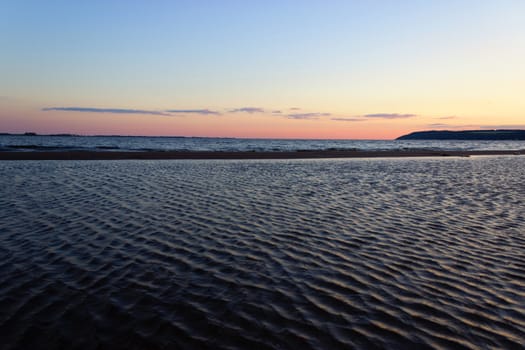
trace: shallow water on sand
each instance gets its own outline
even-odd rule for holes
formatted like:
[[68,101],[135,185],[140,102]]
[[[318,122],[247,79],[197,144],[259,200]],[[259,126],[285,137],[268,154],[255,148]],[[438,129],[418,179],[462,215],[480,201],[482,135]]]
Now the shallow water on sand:
[[525,157],[255,161],[39,161],[0,162],[0,339],[3,348],[110,348],[114,349],[199,348],[335,349],[340,348],[521,348],[525,338]]

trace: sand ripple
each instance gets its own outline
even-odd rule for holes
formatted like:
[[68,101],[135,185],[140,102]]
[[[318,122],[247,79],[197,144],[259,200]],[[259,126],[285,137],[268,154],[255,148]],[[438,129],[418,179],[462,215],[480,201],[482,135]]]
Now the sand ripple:
[[172,161],[0,162],[0,343],[5,349],[72,348],[152,349],[161,348],[197,349],[202,348],[246,349],[433,348],[465,349],[484,348],[522,348],[525,336],[525,162],[523,157],[491,157],[466,159],[434,159],[266,161]]

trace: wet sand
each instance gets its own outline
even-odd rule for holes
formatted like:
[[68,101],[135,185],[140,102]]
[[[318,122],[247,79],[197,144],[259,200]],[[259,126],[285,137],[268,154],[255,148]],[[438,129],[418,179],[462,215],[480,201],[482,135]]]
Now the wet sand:
[[269,350],[368,349],[522,349],[525,336],[525,185],[525,156],[492,156],[488,157],[378,158],[372,161],[309,160],[305,161],[0,161],[0,349],[265,349]]
[[144,159],[309,159],[332,158],[382,158],[405,157],[438,157],[447,156],[460,157],[494,155],[521,155],[525,154],[525,150],[472,151],[416,151],[412,150],[402,151],[368,151],[346,150],[323,150],[321,151],[263,152],[234,152],[212,151],[154,151],[124,152],[116,151],[108,152],[86,151],[48,152],[0,152],[0,160],[107,160]]

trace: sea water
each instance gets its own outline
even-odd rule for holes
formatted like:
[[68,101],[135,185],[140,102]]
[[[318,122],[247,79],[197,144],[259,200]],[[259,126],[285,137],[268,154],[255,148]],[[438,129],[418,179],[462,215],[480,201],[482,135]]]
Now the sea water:
[[510,150],[518,150],[525,149],[525,141],[468,141],[446,140],[314,140],[268,139],[209,138],[191,137],[148,137],[126,136],[46,136],[0,135],[0,151],[62,151],[75,150],[98,151],[287,151],[310,150],[363,150],[367,151],[388,150]]

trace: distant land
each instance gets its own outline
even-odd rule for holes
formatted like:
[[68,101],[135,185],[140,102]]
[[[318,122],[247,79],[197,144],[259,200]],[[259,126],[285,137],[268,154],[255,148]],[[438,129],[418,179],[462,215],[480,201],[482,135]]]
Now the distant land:
[[[448,130],[440,131],[436,130],[420,131],[413,132],[396,138],[395,140],[481,140],[493,140],[497,141],[508,140],[525,141],[525,130],[513,129],[503,129],[501,130],[472,130],[452,131]],[[210,137],[188,136],[150,136],[128,135],[83,135],[63,133],[57,134],[38,134],[34,132],[14,133],[0,132],[0,136],[24,136],[69,137],[147,137],[170,138],[201,138],[205,139],[209,138],[226,139],[238,139],[234,137]]]
[[40,134],[33,132],[18,133],[14,133],[0,132],[0,136],[34,136],[57,137],[147,137],[170,138],[205,138],[207,137],[180,136],[174,135],[176,136],[155,136],[133,135],[110,135],[112,134],[104,135],[99,135],[95,134],[91,135],[73,134],[68,133],[50,134]]
[[461,131],[419,131],[398,137],[396,140],[525,140],[525,130],[465,130]]

